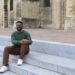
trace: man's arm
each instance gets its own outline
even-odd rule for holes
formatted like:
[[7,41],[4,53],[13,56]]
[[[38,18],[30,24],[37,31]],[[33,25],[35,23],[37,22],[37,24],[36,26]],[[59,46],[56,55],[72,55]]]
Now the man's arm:
[[30,44],[30,40],[24,39],[23,39],[19,42],[22,44],[27,44],[25,45]]
[[28,44],[32,44],[32,40],[30,35],[27,31],[27,38],[25,40]]
[[14,32],[11,36],[11,40],[12,44],[16,45],[20,45],[21,44],[20,41],[19,41],[15,39],[15,35]]

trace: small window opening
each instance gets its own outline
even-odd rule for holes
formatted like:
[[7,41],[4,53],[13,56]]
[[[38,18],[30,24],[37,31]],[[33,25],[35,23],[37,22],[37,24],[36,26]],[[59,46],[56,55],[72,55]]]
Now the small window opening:
[[44,7],[50,7],[50,0],[44,0]]
[[12,12],[13,8],[13,0],[10,0],[10,9]]

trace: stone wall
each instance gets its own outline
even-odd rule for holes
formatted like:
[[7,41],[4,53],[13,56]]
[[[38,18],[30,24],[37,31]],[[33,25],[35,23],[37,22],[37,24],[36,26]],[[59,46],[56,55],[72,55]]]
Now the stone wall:
[[65,25],[65,29],[75,29],[75,0],[67,0],[66,3],[66,16]]
[[4,13],[3,10],[4,12],[3,6],[4,8],[4,4],[3,0],[0,0],[0,26],[3,27],[3,19],[4,15],[2,14]]
[[21,15],[24,22],[26,23],[25,26],[26,28],[28,26],[34,28],[32,27],[37,28],[42,28],[40,27],[45,28],[49,25],[52,24],[52,7],[51,0],[50,1],[50,6],[44,6],[44,0],[39,1],[41,0],[39,0],[35,1],[37,0],[33,1],[27,0],[23,0],[21,10]]
[[[51,26],[52,22],[52,0],[49,0],[49,4],[48,2],[47,4],[43,2],[45,2],[45,0],[42,0],[41,3],[41,14],[40,19],[41,17],[40,21],[41,19],[41,25],[43,28],[47,28]],[[48,0],[47,0],[47,1],[48,1]]]
[[35,2],[31,1],[23,1],[22,4],[21,11],[22,15],[20,15],[24,18],[35,19],[39,19],[40,15],[39,16],[40,12],[40,1],[33,1]]
[[21,16],[22,20],[24,23],[24,27],[27,28],[38,28],[40,25],[40,12],[41,14],[40,9],[40,0],[31,1],[29,0],[24,0],[22,1],[21,12]]
[[[2,0],[0,2],[0,25],[3,27],[12,27],[14,25],[15,21],[20,20],[22,20],[24,22],[24,26],[27,28],[48,28],[63,29],[75,29],[75,11],[74,9],[75,5],[75,1],[73,0],[49,0],[50,2],[50,6],[45,6],[44,1],[46,0],[33,0],[35,1],[29,0],[13,0],[13,9],[14,10],[10,11],[10,0],[4,0],[7,1],[7,13],[5,12],[4,7],[4,1]],[[6,14],[8,15],[5,15]]]
[[[44,0],[39,1],[41,0],[34,1],[26,0],[14,0],[16,1],[13,0],[13,5],[14,3],[13,8],[13,9],[14,10],[10,11],[10,0],[6,0],[8,1],[8,9],[7,7],[8,11],[8,26],[11,27],[14,25],[15,21],[19,20],[19,19],[23,21],[25,25],[26,28],[42,28],[40,27],[45,28],[55,28],[59,29],[63,27],[62,24],[63,23],[64,25],[64,15],[63,12],[64,14],[63,10],[64,11],[63,7],[64,9],[63,4],[65,3],[61,1],[63,0],[50,0],[50,6],[45,6]],[[4,25],[5,21],[3,18],[3,21],[2,19]],[[1,14],[2,17],[2,13],[3,13],[4,14],[2,11],[1,9],[0,11],[2,12]],[[4,19],[4,16],[3,17]]]

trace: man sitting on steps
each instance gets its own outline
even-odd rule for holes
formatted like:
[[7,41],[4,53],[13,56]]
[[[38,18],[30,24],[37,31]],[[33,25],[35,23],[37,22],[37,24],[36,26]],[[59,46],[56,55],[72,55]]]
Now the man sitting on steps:
[[3,65],[0,69],[0,73],[2,73],[8,70],[9,65],[8,61],[9,63],[9,54],[18,55],[19,55],[18,63],[17,63],[19,66],[22,65],[23,61],[23,57],[29,53],[29,45],[32,44],[32,40],[30,35],[27,31],[23,30],[23,22],[19,21],[16,22],[16,27],[17,31],[13,32],[11,36],[11,41],[13,45],[14,46],[9,46],[4,49],[3,58]]

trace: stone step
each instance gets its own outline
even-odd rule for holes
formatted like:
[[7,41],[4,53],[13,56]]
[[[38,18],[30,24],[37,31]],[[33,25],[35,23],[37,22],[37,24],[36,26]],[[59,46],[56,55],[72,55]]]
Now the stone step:
[[[49,41],[51,42],[47,41],[35,40],[33,40],[33,43],[30,47],[32,51],[34,51],[47,54],[52,55],[54,55],[68,58],[75,59],[75,44],[70,44],[57,42],[53,42]],[[4,46],[11,45],[10,38],[9,36],[0,36],[0,46]]]
[[[43,68],[49,70],[50,70],[61,73],[67,75],[74,75],[75,73],[75,60],[62,57],[49,55],[36,52],[32,52],[32,51],[28,54],[30,55],[27,55],[24,59],[24,63],[30,64],[36,66],[41,67],[39,68]],[[17,58],[13,56],[12,57],[13,60],[15,58],[15,62],[17,59],[19,58]]]
[[[39,68],[39,67],[27,64],[23,64],[22,66],[16,66],[18,65],[14,62],[12,62],[14,63],[10,62],[9,69],[10,70],[0,75],[7,75],[11,74],[9,75],[64,75],[59,73],[58,73],[48,70],[41,68]],[[2,65],[2,58],[0,56],[0,62]],[[8,73],[9,73],[9,74],[8,74]]]
[[36,51],[41,53],[45,53],[46,54],[59,56],[68,58],[75,59],[75,44],[71,44],[58,42],[47,41],[37,40],[33,40],[33,44],[31,46],[31,50]]
[[15,64],[10,64],[10,70],[13,72],[15,72],[21,75],[62,75],[64,74],[60,74],[49,70],[43,69],[32,65],[26,64],[21,65],[23,66],[18,66]]
[[[36,66],[49,70],[51,70],[57,72],[62,73],[66,75],[74,75],[75,73],[75,59],[71,59],[71,58],[75,58],[75,53],[74,48],[75,50],[75,45],[73,44],[66,44],[62,43],[52,42],[42,41],[34,40],[33,45],[31,47],[31,53],[30,51],[29,56],[28,54],[24,60],[25,62],[24,63],[30,64]],[[4,46],[12,44],[10,42],[10,38],[8,37],[2,37],[0,41],[2,40],[0,48],[0,55],[2,55],[4,47]],[[11,56],[11,59],[14,59],[14,62],[17,58],[18,57]],[[61,57],[62,56],[64,57]]]
[[0,73],[0,75],[21,75],[14,72],[8,71],[4,73]]
[[[47,69],[47,70],[55,71],[55,72],[61,73],[66,75],[75,75],[75,60],[72,59],[68,59],[69,58],[59,57],[59,56],[48,55],[48,54],[39,53],[39,52],[33,52],[32,50],[30,53],[24,58],[24,65],[26,63],[34,66],[36,66],[44,69]],[[12,61],[14,62],[17,63],[18,56],[14,56],[12,55],[10,56],[10,60],[12,62]],[[14,61],[13,61],[14,60]]]
[[66,75],[75,75],[75,60],[62,57],[50,55],[40,53],[36,52],[30,52],[29,56],[28,54],[27,57],[25,59],[25,63],[31,64],[36,66],[40,66],[39,67],[43,68],[57,72],[62,73]]
[[[0,73],[0,75],[21,75],[15,72],[13,72],[9,70],[10,71],[8,71],[4,73]],[[2,57],[0,57],[0,68],[2,65]]]

